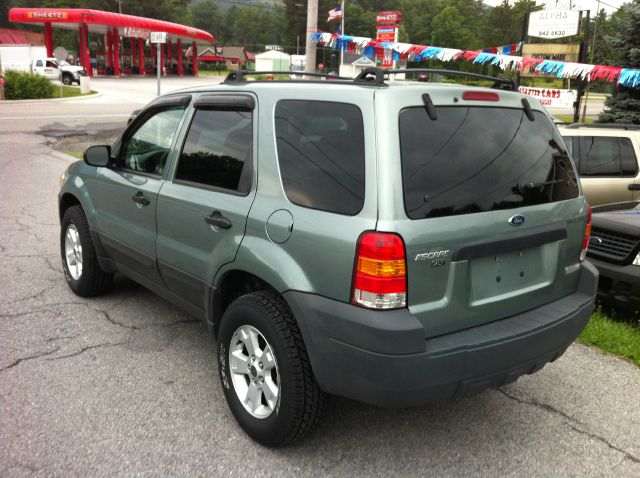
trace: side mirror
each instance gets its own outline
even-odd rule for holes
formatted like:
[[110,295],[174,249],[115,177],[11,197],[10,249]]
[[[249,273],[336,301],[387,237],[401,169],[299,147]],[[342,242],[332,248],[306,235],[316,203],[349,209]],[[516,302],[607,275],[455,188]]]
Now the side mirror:
[[88,148],[85,152],[83,156],[84,161],[88,164],[92,166],[100,167],[104,167],[108,165],[110,158],[110,154],[111,150],[110,146],[106,145],[96,145]]

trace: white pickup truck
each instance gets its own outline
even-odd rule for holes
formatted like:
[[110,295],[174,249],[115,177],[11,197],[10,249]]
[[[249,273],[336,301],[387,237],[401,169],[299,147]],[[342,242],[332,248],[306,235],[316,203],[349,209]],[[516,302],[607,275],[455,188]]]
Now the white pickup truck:
[[34,60],[31,68],[34,73],[40,74],[52,80],[60,79],[64,85],[70,85],[75,82],[79,84],[81,76],[86,76],[86,70],[81,66],[75,66],[71,65],[65,61],[59,61],[55,58],[40,58]]

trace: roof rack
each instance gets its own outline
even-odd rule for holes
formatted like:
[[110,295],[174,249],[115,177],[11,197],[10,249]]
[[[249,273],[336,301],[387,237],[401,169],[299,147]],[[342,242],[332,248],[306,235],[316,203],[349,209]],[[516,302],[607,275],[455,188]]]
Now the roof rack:
[[570,129],[589,128],[602,129],[622,129],[631,131],[636,130],[640,130],[640,125],[626,124],[604,123],[574,123],[569,125],[565,126],[565,128]]
[[[490,81],[494,82],[492,88],[517,91],[518,85],[516,81],[511,79],[458,71],[433,69],[394,69],[390,70],[374,67],[364,68],[355,79],[329,74],[294,71],[257,71],[239,70],[229,73],[224,80],[223,84],[231,84],[246,83],[246,76],[265,75],[276,75],[291,76],[295,75],[310,79],[305,81],[318,81],[313,78],[319,78],[331,80],[336,80],[342,84],[346,82],[363,85],[378,86],[388,86],[385,82],[388,76],[392,75],[409,73],[414,74],[427,74],[440,75],[452,77],[460,77]],[[269,79],[268,81],[274,81],[274,79]]]
[[493,81],[494,83],[492,88],[503,89],[514,91],[518,91],[518,85],[516,81],[511,79],[458,71],[434,69],[383,69],[375,67],[364,68],[354,81],[357,83],[364,83],[369,84],[373,83],[379,85],[385,85],[385,78],[389,75],[412,73],[421,74],[430,74],[454,77],[463,77],[475,79]]
[[[242,83],[248,81],[244,78],[247,76],[264,75],[284,75],[288,76],[297,75],[305,77],[322,78],[336,80],[351,81],[351,78],[341,77],[334,74],[330,74],[314,73],[298,71],[259,71],[237,70],[238,71],[231,72],[227,75],[223,83],[227,84],[234,83]],[[261,81],[260,79],[255,81]]]

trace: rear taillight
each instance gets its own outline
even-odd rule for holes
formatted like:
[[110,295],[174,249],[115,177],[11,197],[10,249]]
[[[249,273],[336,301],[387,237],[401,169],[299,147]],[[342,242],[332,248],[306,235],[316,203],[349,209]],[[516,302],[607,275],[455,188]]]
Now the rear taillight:
[[406,296],[407,288],[405,250],[403,240],[399,235],[391,233],[365,232],[360,236],[357,247],[353,283],[352,302],[363,307],[378,309],[389,309],[406,307]]
[[493,92],[473,91],[464,91],[462,95],[463,100],[480,101],[492,101],[496,102],[499,101],[499,95]]
[[580,257],[580,261],[584,261],[587,251],[590,239],[591,229],[591,225],[592,215],[591,206],[587,205],[587,222],[585,230],[585,234],[582,246]]

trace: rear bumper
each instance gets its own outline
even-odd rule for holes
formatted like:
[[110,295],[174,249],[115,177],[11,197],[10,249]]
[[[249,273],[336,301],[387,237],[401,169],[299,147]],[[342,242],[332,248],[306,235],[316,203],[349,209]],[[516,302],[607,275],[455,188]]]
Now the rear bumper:
[[640,266],[632,265],[622,266],[603,261],[593,258],[589,258],[599,271],[600,275],[597,292],[597,296],[598,300],[605,304],[611,305],[632,314],[640,309]]
[[284,295],[298,321],[309,355],[315,376],[321,388],[327,392],[382,406],[395,407],[420,405],[432,401],[471,394],[492,386],[498,386],[516,380],[520,375],[532,373],[559,357],[578,336],[588,321],[593,309],[598,273],[592,265],[585,261],[581,269],[578,291],[568,296],[524,313],[484,325],[426,340],[423,327],[406,309],[391,311],[372,311],[315,295],[298,292],[288,292]]

